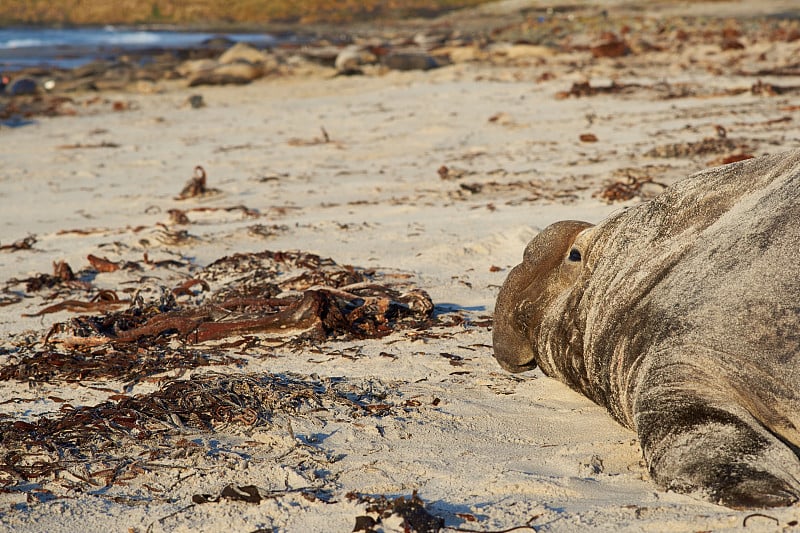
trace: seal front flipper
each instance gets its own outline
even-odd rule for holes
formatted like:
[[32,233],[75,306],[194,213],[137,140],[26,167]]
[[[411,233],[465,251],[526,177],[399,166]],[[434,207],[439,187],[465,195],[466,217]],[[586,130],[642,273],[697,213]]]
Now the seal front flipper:
[[800,500],[800,469],[794,452],[765,428],[747,411],[725,400],[713,386],[704,390],[698,386],[710,384],[698,369],[684,367],[668,373],[693,377],[690,381],[681,379],[663,381],[664,369],[659,370],[660,382],[643,387],[634,405],[634,421],[651,476],[663,488],[682,493],[701,493],[710,501],[734,508],[755,508],[789,506]]

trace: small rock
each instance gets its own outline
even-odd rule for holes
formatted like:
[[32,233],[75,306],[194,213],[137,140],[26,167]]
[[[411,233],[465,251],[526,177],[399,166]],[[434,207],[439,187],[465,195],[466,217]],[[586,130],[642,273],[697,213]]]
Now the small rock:
[[229,76],[242,78],[248,82],[260,78],[263,74],[263,68],[259,65],[241,61],[242,62],[237,62],[221,64],[212,71],[219,75]]
[[38,84],[36,80],[26,77],[13,80],[6,88],[5,92],[10,95],[15,96],[36,94],[38,91]]
[[175,70],[181,77],[189,77],[205,71],[210,72],[216,67],[218,63],[211,59],[199,59],[197,60],[187,60],[178,65]]
[[334,65],[338,73],[344,75],[363,74],[361,67],[368,64],[374,64],[377,58],[367,49],[359,45],[351,45],[344,48],[337,54]]
[[194,109],[198,109],[206,106],[203,96],[199,94],[193,94],[187,98],[187,103]]
[[227,50],[218,58],[218,62],[222,64],[226,64],[243,62],[247,62],[252,64],[267,63],[271,58],[270,54],[257,49],[248,44],[239,42]]
[[191,87],[202,85],[226,85],[231,84],[240,85],[248,83],[263,76],[263,71],[261,67],[247,62],[236,62],[238,63],[225,64],[219,65],[212,70],[208,71],[202,71],[191,77],[188,85]]
[[328,67],[335,66],[335,62],[342,50],[337,47],[331,46],[319,46],[315,47],[308,47],[304,48],[300,51],[300,55],[306,60]]
[[441,64],[432,56],[423,52],[392,52],[382,58],[381,63],[388,68],[401,71],[420,70],[428,70],[438,68]]
[[202,45],[208,48],[215,49],[226,49],[231,47],[235,45],[235,41],[224,35],[216,35],[218,36],[211,37],[202,41]]

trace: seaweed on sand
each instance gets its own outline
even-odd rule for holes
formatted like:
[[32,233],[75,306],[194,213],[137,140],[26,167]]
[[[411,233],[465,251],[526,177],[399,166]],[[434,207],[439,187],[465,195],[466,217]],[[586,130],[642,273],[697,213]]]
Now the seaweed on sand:
[[[58,416],[43,416],[34,421],[8,420],[0,422],[0,484],[7,487],[31,480],[55,480],[72,478],[96,486],[108,486],[153,468],[153,461],[173,458],[177,443],[185,442],[185,437],[202,432],[250,432],[257,428],[268,431],[276,425],[282,428],[286,419],[306,416],[321,410],[334,410],[337,417],[381,416],[394,408],[372,385],[363,388],[341,379],[322,379],[294,375],[252,374],[224,375],[212,373],[187,380],[170,381],[154,393],[131,396],[120,395],[114,399],[89,407],[64,404]],[[380,411],[371,407],[379,401]]]

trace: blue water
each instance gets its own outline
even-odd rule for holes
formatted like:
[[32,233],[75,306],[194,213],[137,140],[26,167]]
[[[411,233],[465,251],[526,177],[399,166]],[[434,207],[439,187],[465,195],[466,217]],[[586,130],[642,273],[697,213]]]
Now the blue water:
[[269,34],[259,34],[229,33],[224,34],[197,32],[163,31],[109,27],[64,29],[48,28],[0,28],[0,70],[13,70],[33,66],[71,68],[102,58],[108,58],[129,51],[153,49],[172,49],[201,47],[204,41],[214,37],[224,36],[234,41],[246,42],[259,46],[270,46],[277,40]]

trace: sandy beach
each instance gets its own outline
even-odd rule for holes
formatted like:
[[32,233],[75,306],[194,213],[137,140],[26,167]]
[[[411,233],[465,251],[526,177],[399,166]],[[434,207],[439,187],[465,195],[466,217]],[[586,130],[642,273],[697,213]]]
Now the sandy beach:
[[[511,376],[491,356],[491,321],[497,290],[533,235],[552,222],[568,218],[593,222],[654,196],[683,176],[723,163],[800,146],[800,36],[797,19],[764,16],[790,12],[789,3],[764,1],[748,10],[739,2],[667,3],[646,12],[616,3],[605,12],[590,4],[552,16],[592,21],[565,46],[543,46],[512,40],[429,49],[450,63],[435,69],[402,71],[373,65],[353,77],[301,59],[247,85],[189,87],[181,78],[129,90],[72,93],[57,117],[36,116],[26,127],[0,127],[0,435],[0,529],[10,531],[403,531],[404,525],[419,531],[715,531],[792,529],[800,518],[800,510],[736,511],[659,489],[650,481],[635,434],[615,423],[604,410],[538,371]],[[202,311],[222,323],[257,316],[253,301],[235,311],[217,304],[231,298],[267,298],[273,312],[306,290],[373,312],[358,330],[292,323],[204,340],[180,330]],[[514,1],[430,21],[431,29],[500,21],[519,30],[537,20],[529,2]],[[181,319],[178,326],[121,342],[123,321],[160,314]],[[184,415],[173,402],[206,400],[208,417]],[[207,190],[181,193],[197,172],[205,172]],[[598,47],[623,41],[628,50],[621,54]],[[278,287],[273,295],[251,292],[268,282]],[[67,263],[75,276],[58,275],[57,262]]]

